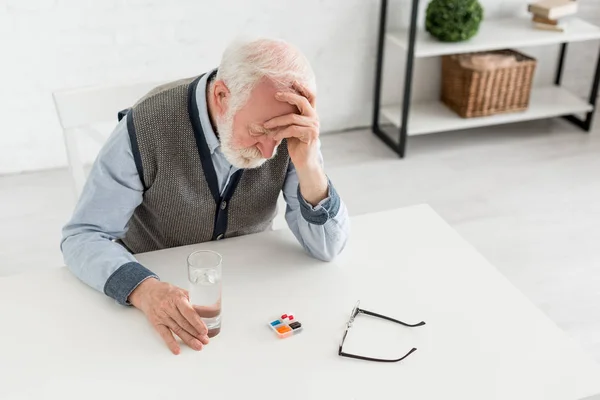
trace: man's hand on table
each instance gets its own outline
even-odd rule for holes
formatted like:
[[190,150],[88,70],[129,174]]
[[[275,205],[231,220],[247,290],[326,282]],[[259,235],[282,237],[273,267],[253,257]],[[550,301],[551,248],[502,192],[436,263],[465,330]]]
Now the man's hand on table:
[[144,313],[150,322],[166,343],[173,354],[179,354],[180,348],[172,333],[178,336],[191,348],[198,351],[210,342],[207,334],[208,330],[205,324],[198,315],[189,301],[189,292],[168,283],[160,281],[154,278],[149,278],[142,282],[129,296],[129,302]]

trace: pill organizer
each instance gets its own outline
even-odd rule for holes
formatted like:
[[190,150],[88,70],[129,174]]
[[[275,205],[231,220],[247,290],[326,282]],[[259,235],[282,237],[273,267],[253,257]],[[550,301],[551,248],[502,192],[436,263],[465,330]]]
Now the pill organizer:
[[277,319],[273,320],[268,324],[271,328],[279,338],[286,338],[301,332],[302,330],[302,324],[296,320],[293,314],[283,314]]

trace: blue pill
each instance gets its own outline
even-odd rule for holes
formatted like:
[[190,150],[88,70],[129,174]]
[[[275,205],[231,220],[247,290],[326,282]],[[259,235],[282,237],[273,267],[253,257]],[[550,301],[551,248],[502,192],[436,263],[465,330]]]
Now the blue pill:
[[276,326],[282,323],[278,320],[271,322],[271,326]]

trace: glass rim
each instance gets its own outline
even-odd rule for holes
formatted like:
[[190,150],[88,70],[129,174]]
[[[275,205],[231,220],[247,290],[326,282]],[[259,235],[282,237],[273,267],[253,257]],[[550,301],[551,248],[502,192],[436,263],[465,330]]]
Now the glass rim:
[[188,267],[191,267],[196,268],[196,266],[191,264],[190,260],[194,255],[203,253],[205,254],[209,254],[216,255],[218,259],[218,261],[217,266],[221,266],[223,258],[221,254],[215,251],[211,250],[196,250],[188,255],[187,258],[187,263]]

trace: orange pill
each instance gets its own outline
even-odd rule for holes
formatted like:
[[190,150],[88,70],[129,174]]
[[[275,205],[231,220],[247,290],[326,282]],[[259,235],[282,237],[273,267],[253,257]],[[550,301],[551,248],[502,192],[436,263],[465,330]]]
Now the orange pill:
[[289,326],[285,325],[280,327],[279,327],[275,330],[281,334],[287,333],[288,332],[292,330]]

